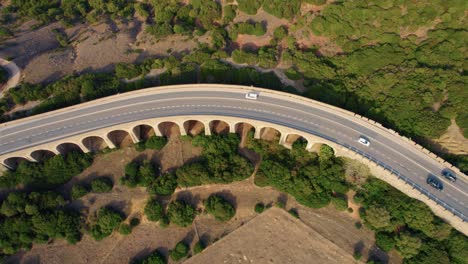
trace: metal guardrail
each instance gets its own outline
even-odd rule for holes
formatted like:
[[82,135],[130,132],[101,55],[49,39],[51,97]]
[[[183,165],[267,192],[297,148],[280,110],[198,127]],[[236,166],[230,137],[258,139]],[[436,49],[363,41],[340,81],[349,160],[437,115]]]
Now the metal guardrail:
[[446,203],[429,192],[414,182],[409,178],[402,174],[397,171],[390,166],[378,160],[364,152],[363,152],[358,149],[347,144],[341,144],[336,141],[332,141],[343,146],[359,154],[372,161],[378,165],[389,171],[400,179],[404,181],[422,194],[426,196],[452,213],[460,218],[465,222],[468,222],[468,217],[461,212],[454,208],[453,208]]
[[464,221],[464,222],[468,222],[468,217],[461,212],[456,209],[452,207],[423,188],[414,182],[408,177],[400,173],[399,172],[383,162],[378,160],[366,153],[348,144],[340,142],[334,138],[312,130],[308,130],[304,131],[304,128],[296,126],[290,124],[286,124],[277,120],[269,120],[265,118],[255,118],[255,119],[264,121],[272,123],[275,123],[293,128],[324,138],[328,140],[344,147],[352,151],[357,153],[373,162],[378,165],[389,171],[400,179],[411,186],[415,189],[447,210]]

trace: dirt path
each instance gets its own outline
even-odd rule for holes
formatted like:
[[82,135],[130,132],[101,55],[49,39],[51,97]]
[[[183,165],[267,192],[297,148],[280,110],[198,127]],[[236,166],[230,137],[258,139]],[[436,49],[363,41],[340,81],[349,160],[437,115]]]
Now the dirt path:
[[17,86],[19,84],[21,76],[21,71],[19,67],[12,61],[10,61],[0,58],[0,66],[2,67],[8,72],[9,78],[6,84],[2,86],[0,86],[0,98],[2,98],[7,90]]
[[447,152],[452,154],[463,155],[468,155],[468,139],[464,137],[463,133],[454,120],[452,118],[451,123],[446,132],[438,139],[434,140],[436,144],[433,144],[435,148],[442,152]]

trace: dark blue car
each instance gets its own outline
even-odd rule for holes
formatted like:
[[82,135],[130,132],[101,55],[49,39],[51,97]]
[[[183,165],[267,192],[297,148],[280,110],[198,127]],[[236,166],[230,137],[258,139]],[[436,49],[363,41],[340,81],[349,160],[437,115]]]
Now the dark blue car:
[[432,175],[427,178],[427,183],[433,187],[440,191],[443,190],[443,185],[441,181],[436,177]]

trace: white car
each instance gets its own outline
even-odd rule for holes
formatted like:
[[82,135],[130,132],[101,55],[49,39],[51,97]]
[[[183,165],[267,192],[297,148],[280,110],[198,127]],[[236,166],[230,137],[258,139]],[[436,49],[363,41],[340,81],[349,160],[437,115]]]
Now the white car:
[[245,96],[246,99],[256,100],[258,98],[259,94],[258,92],[248,92]]
[[362,136],[360,136],[358,140],[359,143],[368,147],[369,147],[370,143],[369,140]]

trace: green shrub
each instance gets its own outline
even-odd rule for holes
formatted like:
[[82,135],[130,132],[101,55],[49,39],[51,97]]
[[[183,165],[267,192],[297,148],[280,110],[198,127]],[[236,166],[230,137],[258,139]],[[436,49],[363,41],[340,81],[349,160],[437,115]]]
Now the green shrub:
[[214,195],[210,195],[208,199],[204,201],[204,206],[208,213],[212,214],[215,218],[217,220],[223,222],[230,220],[235,214],[236,211],[233,205],[219,195],[213,194]]
[[361,229],[362,227],[362,223],[360,222],[355,222],[355,226],[357,229]]
[[54,34],[61,47],[65,47],[69,45],[69,42],[68,37],[66,33],[58,29],[53,29],[52,31]]
[[77,200],[78,199],[89,193],[89,191],[87,187],[83,185],[79,184],[74,184],[71,190],[71,197],[73,200]]
[[170,251],[170,256],[173,261],[178,261],[184,258],[188,255],[189,251],[189,246],[182,241],[178,243],[177,243],[174,249]]
[[241,22],[233,25],[229,32],[229,36],[234,42],[237,38],[238,34],[245,34],[250,35],[261,36],[265,35],[266,31],[266,29],[262,23],[257,22],[253,23],[247,22]]
[[298,219],[300,218],[299,214],[297,210],[298,209],[292,208],[289,210],[288,209],[288,213],[292,215],[294,217]]
[[149,192],[152,194],[156,194],[164,196],[169,196],[173,194],[177,186],[177,180],[176,175],[170,173],[166,173],[166,174],[161,175],[155,179],[152,183],[149,188]]
[[382,232],[377,232],[375,236],[376,240],[376,245],[381,249],[386,252],[387,252],[394,248],[395,244],[395,240],[393,236],[391,234]]
[[127,235],[131,234],[132,230],[132,227],[130,225],[123,223],[122,223],[119,228],[119,233],[123,235]]
[[153,136],[152,135],[145,143],[145,147],[148,149],[160,150],[161,149],[167,144],[167,140],[165,137]]
[[90,233],[93,238],[99,241],[112,234],[111,233],[119,227],[121,223],[124,219],[120,213],[109,208],[102,208],[97,211],[97,217],[94,223],[90,227]]
[[132,64],[118,63],[115,67],[115,74],[117,78],[130,79],[136,78],[142,74],[141,67],[140,67],[137,65]]
[[194,208],[190,205],[182,201],[174,201],[169,204],[167,212],[167,215],[170,221],[171,222],[182,227],[186,227],[192,224],[193,221],[195,217],[195,208]]
[[0,37],[8,37],[13,36],[13,33],[8,29],[4,27],[0,27]]
[[360,260],[362,258],[362,254],[359,252],[355,252],[353,256],[355,260]]
[[132,228],[138,226],[140,223],[140,219],[135,217],[134,219],[133,217],[130,221],[130,225]]
[[262,203],[257,203],[255,206],[255,212],[259,214],[263,212],[265,209],[265,205]]
[[156,200],[152,199],[148,201],[144,209],[144,212],[148,219],[149,220],[155,222],[160,220],[163,215],[163,206]]
[[163,215],[160,220],[159,223],[161,228],[165,228],[169,226],[170,222],[170,220],[168,216],[167,215]]
[[101,178],[97,178],[92,181],[91,182],[91,188],[92,192],[98,193],[102,193],[109,192],[111,191],[113,187],[113,183],[111,179],[106,177],[99,177]]
[[205,246],[203,242],[201,241],[199,241],[194,245],[193,250],[194,254],[197,254],[202,252],[205,248]]
[[273,33],[275,39],[280,40],[281,40],[287,36],[288,35],[288,31],[286,27],[284,26],[280,26],[276,28]]
[[332,197],[332,199],[331,200],[336,209],[340,211],[344,211],[347,210],[348,206],[348,204],[347,200],[343,197]]
[[135,264],[166,264],[167,262],[167,261],[163,254],[156,250],[155,250],[148,256],[138,261],[135,261]]
[[293,68],[290,68],[284,72],[287,77],[291,80],[298,80],[302,78],[302,76],[298,71]]
[[260,8],[263,2],[263,0],[237,0],[239,10],[245,13],[250,15],[254,15],[257,14],[258,9]]

